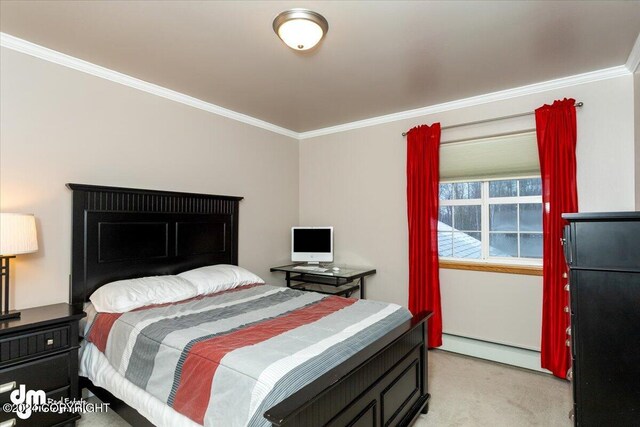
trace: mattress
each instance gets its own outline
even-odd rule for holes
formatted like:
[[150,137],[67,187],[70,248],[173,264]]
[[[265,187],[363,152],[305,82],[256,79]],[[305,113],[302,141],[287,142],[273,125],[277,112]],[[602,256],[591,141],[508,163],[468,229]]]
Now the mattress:
[[231,290],[175,303],[148,307],[125,313],[95,313],[86,328],[86,343],[81,356],[81,372],[97,385],[107,389],[159,425],[250,426],[269,426],[263,412],[411,318],[407,310],[395,304],[330,296],[266,285],[248,285]]

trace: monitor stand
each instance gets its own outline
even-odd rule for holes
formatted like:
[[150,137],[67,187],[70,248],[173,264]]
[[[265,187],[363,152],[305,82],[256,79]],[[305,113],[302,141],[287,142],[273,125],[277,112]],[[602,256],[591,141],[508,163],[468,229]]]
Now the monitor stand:
[[321,263],[318,261],[309,261],[305,264],[310,265],[318,265]]

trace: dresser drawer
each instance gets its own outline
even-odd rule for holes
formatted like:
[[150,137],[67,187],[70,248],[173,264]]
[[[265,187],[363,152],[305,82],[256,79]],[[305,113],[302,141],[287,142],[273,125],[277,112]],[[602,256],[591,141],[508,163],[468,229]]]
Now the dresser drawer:
[[18,388],[20,384],[24,384],[27,390],[42,390],[47,392],[65,387],[69,385],[71,376],[69,362],[70,355],[67,352],[59,355],[22,364],[0,370],[0,390],[7,390],[0,394],[0,403],[4,403],[10,401],[11,385],[15,384],[14,388]]
[[32,357],[67,348],[70,346],[70,325],[61,326],[50,328],[6,338],[0,340],[0,365],[2,365]]
[[637,240],[640,235],[640,221],[614,221],[610,222],[576,222],[571,231],[569,252],[567,256],[567,260],[571,267],[598,269],[610,269],[640,271],[640,245]]
[[[28,426],[32,427],[37,426],[58,426],[80,418],[78,414],[65,412],[61,413],[52,412],[33,412],[31,416],[24,420],[20,419],[15,413],[4,413],[0,407],[0,424],[11,420],[15,420],[15,426]],[[68,388],[64,388],[47,394],[47,398],[49,398],[57,401],[70,397]]]

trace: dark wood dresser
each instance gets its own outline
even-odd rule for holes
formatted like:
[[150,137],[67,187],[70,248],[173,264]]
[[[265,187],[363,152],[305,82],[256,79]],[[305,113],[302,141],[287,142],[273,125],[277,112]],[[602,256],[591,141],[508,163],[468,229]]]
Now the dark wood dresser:
[[[79,399],[78,374],[78,321],[86,315],[81,309],[77,309],[67,304],[56,304],[21,310],[21,318],[0,322],[0,406],[10,402],[10,393],[24,384],[26,390],[43,390],[48,398],[56,400],[67,399]],[[3,407],[0,411],[0,426],[71,426],[80,418],[80,414],[65,412],[60,413],[46,412],[34,412],[26,419],[22,419],[13,412],[6,412]]]
[[572,368],[568,376],[572,381],[574,404],[571,415],[576,426],[640,426],[640,212],[620,212],[614,213],[566,214],[562,216],[570,223],[565,229],[565,255],[570,269],[569,280],[571,322],[570,337],[567,343],[571,345]]

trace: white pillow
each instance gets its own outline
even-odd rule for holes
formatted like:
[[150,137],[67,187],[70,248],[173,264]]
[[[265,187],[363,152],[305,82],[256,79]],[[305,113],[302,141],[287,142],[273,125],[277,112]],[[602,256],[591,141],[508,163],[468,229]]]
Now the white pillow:
[[102,286],[91,295],[90,300],[98,312],[117,313],[127,312],[140,307],[156,304],[176,302],[197,296],[197,290],[190,282],[180,277],[167,275],[122,280],[109,283]]
[[245,269],[234,265],[218,264],[194,269],[178,274],[178,277],[185,279],[192,283],[196,288],[199,295],[204,295],[230,289],[244,285],[264,282],[260,277]]

